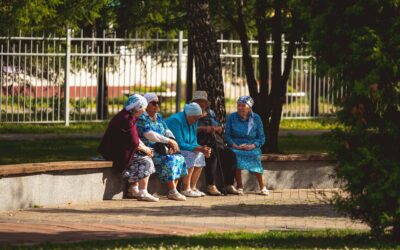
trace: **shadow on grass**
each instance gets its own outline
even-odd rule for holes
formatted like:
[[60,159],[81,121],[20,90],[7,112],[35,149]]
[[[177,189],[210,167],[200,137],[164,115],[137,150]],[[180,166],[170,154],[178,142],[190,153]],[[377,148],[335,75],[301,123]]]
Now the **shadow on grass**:
[[211,233],[199,236],[183,237],[175,236],[146,238],[136,238],[113,240],[102,240],[63,244],[48,244],[26,247],[22,246],[18,249],[94,249],[133,249],[158,248],[169,249],[188,249],[192,248],[199,249],[206,248],[229,249],[244,249],[248,248],[255,249],[298,249],[331,248],[368,248],[391,249],[400,249],[400,246],[394,244],[387,238],[379,240],[371,238],[367,232],[340,230],[329,230],[325,231],[274,231],[262,233],[227,233],[219,234]]
[[59,214],[63,213],[70,214],[93,214],[116,215],[124,215],[157,216],[161,216],[165,217],[170,216],[197,217],[211,217],[248,216],[276,216],[307,217],[327,217],[331,218],[342,217],[337,213],[336,213],[333,206],[328,204],[293,204],[283,205],[261,204],[231,204],[227,205],[215,205],[210,207],[198,206],[171,206],[149,207],[136,207],[108,209],[89,209],[85,210],[81,209],[36,209],[31,211],[39,213],[55,213]]

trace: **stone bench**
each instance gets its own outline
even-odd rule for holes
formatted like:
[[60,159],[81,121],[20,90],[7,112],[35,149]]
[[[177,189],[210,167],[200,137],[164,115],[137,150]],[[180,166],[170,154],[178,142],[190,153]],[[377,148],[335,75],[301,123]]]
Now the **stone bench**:
[[[66,161],[62,162],[39,163],[8,165],[0,165],[0,210],[9,210],[40,206],[84,202],[90,202],[111,199],[119,199],[123,198],[126,183],[121,179],[121,175],[112,168],[112,163],[107,161]],[[333,188],[337,186],[330,177],[333,172],[335,162],[330,160],[326,154],[316,155],[264,155],[262,159],[264,168],[264,175],[268,188],[273,189],[302,188]],[[149,187],[149,192],[156,192],[161,194],[166,192],[166,186],[159,181],[156,175],[152,175]],[[245,190],[253,190],[257,188],[257,183],[254,176],[244,171],[242,172]],[[200,180],[200,188],[204,188],[204,175]],[[218,184],[222,182],[217,179]]]

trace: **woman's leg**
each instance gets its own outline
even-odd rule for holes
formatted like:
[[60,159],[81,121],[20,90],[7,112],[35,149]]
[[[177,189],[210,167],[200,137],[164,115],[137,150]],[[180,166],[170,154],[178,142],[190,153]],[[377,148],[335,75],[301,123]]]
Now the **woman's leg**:
[[149,179],[149,176],[144,178],[140,180],[139,181],[139,189],[142,190],[147,190],[148,183]]
[[236,166],[236,156],[234,152],[227,148],[223,149],[220,149],[219,152],[221,159],[221,166],[223,170],[224,178],[225,183],[223,184],[226,186],[233,185],[234,183],[235,172]]
[[202,171],[203,167],[193,167],[193,173],[191,179],[190,186],[192,190],[195,189],[197,189],[197,183]]
[[177,180],[172,180],[174,181],[169,181],[167,182],[167,186],[169,191],[177,189],[176,188],[176,185],[175,181]]
[[191,182],[192,176],[194,169],[194,167],[192,167],[188,169],[188,173],[187,175],[183,177],[183,190],[189,190],[191,187]]
[[256,178],[257,178],[260,190],[264,188],[265,186],[263,178],[263,175],[260,173],[255,173]]
[[215,154],[212,154],[210,157],[205,159],[206,163],[205,170],[206,184],[209,185],[215,185],[215,181],[214,179],[216,172],[218,162],[216,161],[218,160]]
[[241,173],[241,169],[237,168],[235,174],[236,181],[237,185],[237,188],[243,188],[242,177]]

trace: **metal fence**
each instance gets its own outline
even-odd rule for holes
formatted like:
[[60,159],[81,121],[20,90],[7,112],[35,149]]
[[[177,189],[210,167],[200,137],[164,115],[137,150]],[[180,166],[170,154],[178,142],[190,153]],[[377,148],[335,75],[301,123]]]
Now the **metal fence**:
[[[13,37],[0,37],[0,122],[26,122],[31,123],[62,122],[68,124],[70,122],[99,121],[107,119],[106,113],[110,116],[118,112],[129,94],[136,93],[156,92],[161,98],[161,112],[167,115],[181,109],[185,101],[187,53],[187,41],[180,32],[178,38],[117,38],[112,34],[105,34],[100,38],[93,36],[89,37],[69,31],[67,37],[28,37],[20,35]],[[306,48],[299,48],[295,54],[288,83],[288,91],[283,109],[283,118],[305,118],[327,116],[333,113],[335,99],[343,94],[339,91],[331,92],[332,81],[328,78],[320,78],[316,76],[315,67],[312,56],[308,54]],[[221,36],[219,40],[227,112],[235,111],[235,100],[248,92],[242,59],[240,41],[236,40],[228,40]],[[258,70],[257,41],[250,41],[251,51],[257,77]],[[268,50],[271,55],[273,41],[268,41]],[[107,100],[103,100],[102,91],[108,91]],[[101,110],[103,106],[97,104],[107,102],[106,110]],[[282,68],[284,64],[285,53],[282,55]],[[287,46],[287,42],[283,40],[283,46]]]

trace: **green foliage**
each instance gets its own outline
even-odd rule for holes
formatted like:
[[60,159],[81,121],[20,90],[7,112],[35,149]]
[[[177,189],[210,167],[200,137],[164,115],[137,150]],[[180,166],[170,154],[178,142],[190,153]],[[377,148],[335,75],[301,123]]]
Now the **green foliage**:
[[332,152],[340,162],[336,172],[338,178],[344,181],[344,190],[348,193],[348,197],[337,197],[335,201],[339,208],[356,219],[361,219],[369,224],[375,236],[381,236],[385,230],[391,231],[395,239],[400,241],[400,92],[400,73],[398,69],[400,62],[400,6],[399,1],[321,1],[314,5],[313,14],[312,45],[316,52],[320,71],[341,76],[341,80],[336,82],[337,86],[346,89],[346,97],[341,101],[337,119],[344,125],[333,131],[331,138]]
[[49,32],[57,34],[65,34],[67,27],[75,29],[79,28],[83,28],[94,24],[95,20],[99,18],[104,18],[101,14],[102,9],[111,4],[112,0],[96,0],[92,1],[80,0],[38,0],[34,1],[13,0],[9,1],[1,1],[0,6],[0,33],[7,35],[8,34],[14,34],[19,31],[26,33],[38,33]]
[[393,242],[387,241],[387,237],[383,240],[379,241],[371,238],[368,233],[364,231],[344,230],[317,230],[315,231],[272,231],[256,233],[242,232],[218,233],[209,233],[200,235],[183,237],[184,236],[150,237],[134,238],[128,239],[106,240],[91,241],[74,243],[54,244],[46,244],[35,246],[19,246],[18,249],[371,249],[400,249]]

